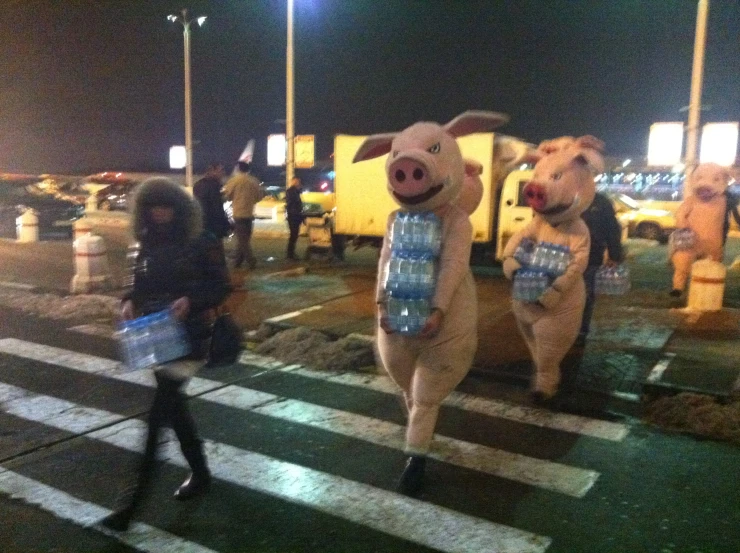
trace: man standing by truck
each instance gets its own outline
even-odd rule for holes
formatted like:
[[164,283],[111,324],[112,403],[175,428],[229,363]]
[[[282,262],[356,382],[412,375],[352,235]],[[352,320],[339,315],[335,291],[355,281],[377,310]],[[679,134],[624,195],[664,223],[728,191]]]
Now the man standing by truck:
[[287,248],[287,259],[292,260],[298,260],[295,251],[296,245],[299,234],[300,226],[303,222],[304,218],[303,211],[303,205],[301,197],[301,191],[300,180],[295,176],[286,191],[286,216],[290,233]]

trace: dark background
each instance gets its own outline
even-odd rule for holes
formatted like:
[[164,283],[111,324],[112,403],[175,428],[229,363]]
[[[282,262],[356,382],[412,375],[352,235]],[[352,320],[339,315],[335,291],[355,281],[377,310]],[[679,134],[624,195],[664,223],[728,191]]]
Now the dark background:
[[[316,134],[319,158],[329,158],[335,133],[362,134],[399,130],[417,120],[447,121],[465,109],[486,109],[510,113],[512,121],[501,131],[534,142],[560,135],[594,134],[606,141],[608,156],[645,156],[651,122],[686,120],[681,108],[688,105],[697,0],[446,0],[295,0],[295,97],[297,134]],[[197,171],[213,159],[233,164],[249,138],[257,139],[256,170],[264,172],[266,134],[284,131],[286,0],[0,0],[0,171],[64,173],[109,170],[167,170],[169,146],[184,143],[182,26],[168,22],[165,16],[188,6],[193,16],[206,14],[209,21],[192,32],[192,68],[194,160]],[[740,119],[740,0],[713,0],[710,7],[703,101],[712,108],[702,113],[702,122]]]

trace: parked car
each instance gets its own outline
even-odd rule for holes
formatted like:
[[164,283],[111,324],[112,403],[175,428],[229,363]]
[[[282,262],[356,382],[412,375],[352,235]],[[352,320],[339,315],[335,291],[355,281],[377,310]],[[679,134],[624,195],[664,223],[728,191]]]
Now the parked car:
[[84,206],[80,203],[55,197],[45,192],[34,184],[15,184],[4,182],[0,184],[0,236],[16,238],[16,219],[28,209],[33,209],[38,217],[40,238],[64,237],[68,238],[73,236],[73,223],[84,215]]
[[94,194],[97,200],[97,209],[104,211],[110,211],[114,210],[125,211],[128,207],[129,198],[140,181],[130,178],[122,173],[105,172],[93,176],[87,177],[84,182],[83,186],[89,190],[91,194]]
[[627,228],[628,237],[635,237],[656,240],[662,243],[666,243],[670,235],[676,228],[676,222],[674,212],[664,209],[656,209],[641,206],[636,200],[624,194],[607,194],[612,201],[617,217],[622,225]]

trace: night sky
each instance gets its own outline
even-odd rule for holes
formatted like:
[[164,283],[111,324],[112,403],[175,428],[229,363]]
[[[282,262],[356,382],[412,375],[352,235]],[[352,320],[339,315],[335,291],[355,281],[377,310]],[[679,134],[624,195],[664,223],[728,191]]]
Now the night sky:
[[[645,156],[650,123],[686,119],[680,108],[688,104],[697,0],[295,0],[295,78],[296,134],[316,134],[318,156],[328,158],[335,133],[362,134],[399,130],[417,120],[447,121],[465,109],[485,109],[509,113],[512,121],[500,131],[534,142],[560,135],[596,134],[606,142],[608,156]],[[86,173],[103,170],[167,170],[169,146],[184,143],[182,27],[168,22],[165,16],[187,6],[193,15],[208,15],[207,25],[192,32],[193,118],[196,171],[213,159],[232,165],[249,138],[257,138],[256,169],[265,164],[266,134],[284,130],[285,106],[286,0],[0,0],[0,172]],[[740,120],[740,0],[711,0],[702,103],[712,108],[702,113],[702,122]]]

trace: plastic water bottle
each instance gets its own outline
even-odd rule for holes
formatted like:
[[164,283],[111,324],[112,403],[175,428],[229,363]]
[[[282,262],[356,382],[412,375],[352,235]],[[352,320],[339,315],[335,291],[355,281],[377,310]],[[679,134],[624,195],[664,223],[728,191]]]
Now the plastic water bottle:
[[420,278],[419,289],[422,297],[430,297],[434,292],[436,281],[434,257],[428,253],[422,255],[420,258]]
[[513,257],[522,265],[525,267],[531,266],[533,261],[533,257],[535,249],[535,242],[528,238],[523,238],[520,242],[516,249]]
[[399,257],[398,284],[398,291],[403,294],[407,294],[410,289],[410,273],[412,269],[412,265],[410,257],[408,254],[402,253]]
[[400,263],[400,257],[396,251],[392,251],[391,256],[388,262],[388,265],[384,287],[385,291],[397,291],[399,283]]
[[156,363],[162,363],[183,357],[190,353],[190,344],[183,325],[175,318],[171,310],[166,310],[151,315],[152,319],[150,323],[150,331],[154,340]]
[[571,255],[570,250],[568,246],[561,246],[561,256],[559,260],[557,271],[557,277],[565,273],[570,263],[571,259]]
[[408,258],[409,267],[408,270],[408,284],[407,293],[415,296],[419,293],[421,280],[421,256],[416,253],[412,253]]
[[694,231],[688,228],[683,229],[676,229],[671,235],[670,239],[674,250],[683,251],[691,249],[696,245],[696,235]]
[[125,365],[129,370],[137,370],[151,366],[156,364],[156,359],[154,345],[150,332],[145,321],[141,318],[123,322],[119,329],[119,337]]
[[616,267],[601,266],[597,271],[595,279],[595,290],[597,294],[612,295],[622,295],[627,293],[630,288],[630,279],[629,270],[624,264]]
[[401,311],[403,306],[400,299],[391,295],[387,300],[386,307],[388,315],[389,323],[392,329],[398,330],[400,323]]
[[432,255],[436,256],[439,252],[441,244],[441,220],[432,212],[428,212],[424,217],[424,232],[423,247],[424,251]]

